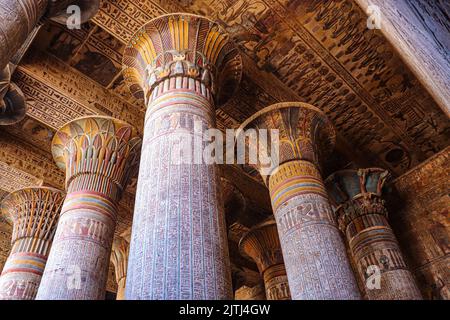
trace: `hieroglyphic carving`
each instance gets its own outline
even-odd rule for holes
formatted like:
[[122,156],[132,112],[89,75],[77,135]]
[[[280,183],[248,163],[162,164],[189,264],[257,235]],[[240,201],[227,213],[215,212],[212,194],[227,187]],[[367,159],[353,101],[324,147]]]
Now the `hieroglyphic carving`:
[[[204,14],[222,23],[247,55],[248,60],[258,68],[245,67],[252,84],[249,96],[243,91],[236,103],[231,102],[225,109],[228,115],[239,122],[249,116],[260,104],[254,101],[255,84],[273,75],[264,72],[272,73],[300,97],[324,109],[336,125],[340,134],[370,157],[373,165],[385,165],[397,175],[446,146],[448,127],[445,117],[407,69],[398,67],[403,64],[379,31],[368,30],[365,25],[366,18],[364,12],[350,0],[325,1],[217,1],[203,0],[181,3],[153,0],[141,1],[139,5],[129,0],[112,1],[104,0],[98,15],[94,19],[95,24],[116,37],[121,43],[126,43],[139,28],[149,19],[167,12],[182,11]],[[267,86],[257,96],[277,95],[285,90],[272,90]],[[126,97],[120,76],[113,84]],[[107,53],[102,44],[94,44],[106,58]],[[111,54],[107,59],[116,60],[117,52]],[[278,101],[263,102],[270,105]],[[249,108],[246,115],[239,114]],[[96,37],[97,31],[91,37]]]
[[64,175],[57,167],[53,161],[50,154],[46,153],[31,145],[15,139],[11,136],[4,132],[2,132],[0,136],[0,160],[10,166],[19,170],[27,173],[39,179],[43,180],[46,185],[52,186],[60,189],[64,189]]
[[143,125],[143,115],[139,110],[124,100],[68,66],[60,61],[42,52],[37,51],[26,56],[13,77],[26,92],[27,99],[30,100],[31,115],[51,127],[58,129],[68,120],[72,120],[81,115],[98,114],[110,115],[135,124],[141,129]]
[[65,193],[57,189],[42,187],[34,187],[17,190],[8,195],[0,204],[1,214],[6,215],[13,225],[12,242],[11,252],[6,262],[0,277],[0,300],[31,300],[35,298],[44,269],[54,235]]
[[97,24],[120,40],[124,43],[128,43],[133,36],[135,32],[151,19],[159,16],[167,12],[154,2],[150,1],[142,1],[138,4],[134,2],[126,0],[116,0],[112,1],[102,1],[98,14],[94,17],[92,21]]
[[20,66],[13,76],[26,96],[28,108],[27,115],[56,130],[65,123],[75,118],[86,115],[91,115],[97,112],[67,96],[65,93],[56,90],[40,79],[33,74],[28,73]]
[[[433,1],[429,2],[400,0],[393,2],[379,1],[355,0],[365,11],[371,5],[376,5],[382,13],[382,26],[381,30],[386,37],[397,49],[400,55],[404,58],[404,62],[408,65],[422,83],[427,89],[445,113],[450,116],[450,109],[448,102],[450,99],[450,87],[448,79],[448,75],[450,68],[450,61],[448,57],[448,51],[449,47],[445,48],[441,38],[449,32],[448,21],[444,22],[446,18],[442,19],[443,15],[448,15],[448,11],[444,13],[450,7],[442,2]],[[444,27],[446,29],[441,36],[436,36],[430,28],[431,25],[436,25],[434,28]],[[430,11],[436,12],[430,15]]]
[[[244,52],[253,59],[262,70],[273,73],[302,98],[326,111],[337,127],[338,131],[355,146],[367,153],[377,156],[394,172],[400,173],[447,145],[446,132],[448,128],[445,117],[423,89],[406,69],[397,67],[402,63],[387,42],[378,31],[366,30],[365,14],[357,5],[348,0],[332,1],[223,1],[200,0],[184,5],[185,10],[206,15],[223,23]],[[407,115],[404,119],[391,113],[384,105],[391,98],[397,98],[404,108],[419,114],[428,113],[431,121],[419,122]],[[414,91],[420,92],[417,96],[422,98],[409,105],[404,99]],[[432,142],[425,138],[431,135],[435,137]],[[404,129],[398,126],[398,120],[402,122]],[[383,98],[379,93],[389,93]],[[252,74],[251,78],[257,78],[257,74]]]

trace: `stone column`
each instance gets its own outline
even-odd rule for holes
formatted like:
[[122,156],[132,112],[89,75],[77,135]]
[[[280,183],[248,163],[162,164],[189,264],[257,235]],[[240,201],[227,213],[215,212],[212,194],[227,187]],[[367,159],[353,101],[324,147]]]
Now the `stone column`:
[[73,13],[67,13],[67,8],[71,5],[76,5],[80,7],[81,11],[81,22],[86,22],[96,13],[99,7],[99,0],[2,0],[0,8],[0,70],[6,67],[10,60],[26,40],[28,36],[38,24],[42,18],[50,18],[62,24],[66,24],[67,18]]
[[37,299],[50,300],[80,299],[85,300],[104,299],[111,250],[116,223],[118,202],[129,178],[137,168],[141,141],[135,128],[124,122],[110,117],[98,116],[88,116],[71,121],[58,130],[52,142],[52,153],[58,167],[66,171],[66,180],[67,196],[62,209],[54,240],[38,293]]
[[125,300],[125,289],[127,272],[129,249],[130,238],[131,234],[129,232],[127,238],[122,235],[114,239],[112,248],[111,261],[115,268],[115,275],[118,288],[116,300]]
[[247,129],[277,129],[279,134],[279,143],[274,138],[276,133],[269,131],[270,149],[279,150],[279,154],[266,151],[270,156],[271,163],[261,160],[263,145],[256,145],[254,139],[248,139],[249,150],[260,150],[258,163],[254,164],[263,176],[265,182],[269,189],[287,273],[292,299],[359,299],[360,295],[347,258],[345,247],[332,212],[319,170],[319,160],[332,151],[335,139],[334,129],[325,115],[320,109],[304,103],[296,102],[274,104],[258,112],[243,123],[240,128],[239,140]]
[[340,228],[345,235],[359,275],[361,282],[365,284],[365,290],[369,300],[377,300],[422,299],[421,295],[413,277],[406,264],[395,236],[387,220],[388,216],[382,197],[382,188],[388,176],[388,171],[377,168],[356,170],[344,170],[336,172],[326,180],[327,189],[334,206]]
[[63,191],[45,187],[30,187],[13,192],[4,198],[1,204],[1,213],[9,219],[14,227],[11,241],[12,247],[10,254],[6,262],[0,277],[0,300],[33,300],[36,295],[41,279],[55,232],[58,218],[65,195]]
[[267,300],[289,300],[291,299],[288,281],[281,247],[275,220],[271,219],[256,226],[249,230],[242,238],[239,244],[239,248],[242,255],[251,258],[257,265],[259,271],[263,277]]
[[16,123],[20,121],[25,117],[26,111],[26,104],[25,97],[23,93],[17,85],[11,82],[11,72],[10,67],[8,64],[0,73],[0,125],[11,125]]
[[224,103],[235,90],[240,80],[242,64],[238,51],[219,25],[202,17],[185,14],[170,14],[152,20],[138,31],[127,47],[124,54],[124,77],[129,84],[132,92],[137,98],[145,98],[147,108],[144,133],[144,138],[137,191],[131,241],[126,294],[127,299],[232,299],[231,275],[223,207],[220,197],[220,182],[216,165],[203,160],[202,153],[207,143],[201,139],[204,131],[215,126],[215,106]]

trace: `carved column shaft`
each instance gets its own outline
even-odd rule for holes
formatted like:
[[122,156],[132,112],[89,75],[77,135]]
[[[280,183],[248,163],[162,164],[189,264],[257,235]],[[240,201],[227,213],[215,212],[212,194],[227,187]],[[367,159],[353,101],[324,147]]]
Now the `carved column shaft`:
[[13,224],[12,245],[12,249],[3,269],[0,279],[0,299],[5,300],[33,300],[36,295],[41,279],[47,259],[55,231],[60,211],[64,198],[64,192],[51,188],[40,187],[22,189],[14,192],[5,197],[1,205],[2,214],[7,215]]
[[109,117],[92,116],[73,120],[59,130],[53,140],[52,149],[55,160],[59,167],[66,170],[67,196],[63,206],[52,248],[37,297],[39,299],[68,299],[72,300],[79,299],[85,300],[104,299],[111,249],[117,217],[117,208],[118,202],[131,174],[136,168],[141,141],[137,134],[136,129],[124,122]]
[[215,127],[215,104],[220,103],[228,86],[237,84],[236,75],[240,76],[239,66],[234,67],[238,52],[218,25],[202,17],[184,14],[174,14],[160,17],[151,21],[139,31],[124,53],[125,77],[131,84],[130,89],[138,97],[145,97],[147,104],[143,145],[138,184],[131,242],[126,294],[127,299],[232,299],[230,267],[223,206],[220,200],[220,182],[216,165],[204,163],[201,155],[206,145],[202,138],[204,130]]
[[[279,150],[278,156],[271,152],[270,172],[263,177],[269,189],[291,292],[293,299],[359,299],[360,295],[347,258],[345,247],[332,212],[318,167],[320,159],[331,151],[334,141],[334,131],[331,124],[319,109],[303,103],[289,102],[270,106],[260,111],[241,125],[242,130],[249,128],[278,130],[279,142],[272,138],[275,133],[271,133],[270,143],[275,145],[274,150]],[[259,162],[256,166],[262,173],[263,163]],[[257,148],[250,143],[250,147]],[[273,150],[268,145],[267,149]]]
[[345,235],[360,278],[364,285],[368,300],[378,300],[421,299],[421,295],[413,277],[406,264],[395,236],[387,220],[388,214],[381,196],[382,188],[388,175],[387,171],[380,169],[375,168],[371,169],[338,171],[327,179],[327,187],[335,206],[340,228]]
[[235,291],[235,300],[266,300],[265,289],[265,288],[264,284],[258,284],[252,287],[245,286],[247,285],[242,286]]

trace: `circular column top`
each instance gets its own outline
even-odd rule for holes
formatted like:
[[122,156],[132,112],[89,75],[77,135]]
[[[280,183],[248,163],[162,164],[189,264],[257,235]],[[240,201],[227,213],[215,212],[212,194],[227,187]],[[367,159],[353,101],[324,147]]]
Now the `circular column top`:
[[130,90],[135,97],[141,99],[146,98],[159,83],[168,78],[179,75],[186,76],[200,81],[210,89],[218,106],[224,103],[236,92],[242,76],[242,62],[240,54],[227,32],[218,24],[202,16],[184,13],[172,13],[152,19],[137,32],[126,47],[123,58],[124,75],[125,81],[129,84]]
[[381,196],[383,187],[384,187],[385,183],[390,176],[389,172],[387,170],[380,168],[368,168],[364,169],[350,169],[337,171],[328,177],[325,181],[325,185],[331,200],[334,206],[338,206],[350,200],[369,194],[379,196]]
[[[301,102],[282,102],[267,107],[259,111],[242,123],[237,132],[238,139],[242,139],[248,129],[255,129],[261,136],[261,128],[268,131],[267,147],[260,144],[256,146],[250,138],[247,144],[249,149],[258,150],[258,163],[252,165],[257,168],[266,180],[268,175],[280,165],[286,162],[294,160],[304,160],[309,161],[315,164],[320,168],[320,164],[323,159],[331,154],[334,148],[336,137],[335,130],[331,122],[322,110],[309,104]],[[270,165],[260,163],[260,153],[264,148],[271,161]],[[278,134],[277,140],[271,130],[275,130]],[[266,174],[261,173],[263,168],[268,168],[265,172]]]
[[19,238],[30,237],[37,237],[50,239],[56,225],[63,202],[65,198],[65,192],[51,187],[26,187],[12,192],[5,196],[0,204],[0,212],[13,227],[13,242]]
[[128,178],[127,173],[139,163],[140,150],[142,141],[136,128],[126,122],[107,116],[92,115],[75,119],[67,123],[56,132],[52,142],[52,151],[53,157],[58,167],[66,172],[66,187],[72,178],[80,174],[89,173],[101,174],[109,177],[122,187],[123,179]]

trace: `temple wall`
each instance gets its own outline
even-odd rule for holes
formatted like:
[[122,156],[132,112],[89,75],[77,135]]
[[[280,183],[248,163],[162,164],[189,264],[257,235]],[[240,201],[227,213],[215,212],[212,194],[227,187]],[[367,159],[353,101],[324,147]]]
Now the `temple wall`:
[[11,247],[11,240],[12,226],[8,224],[0,216],[0,273],[9,255]]
[[416,278],[421,291],[425,299],[450,299],[450,270],[448,266],[450,262],[450,223],[449,214],[450,202],[449,189],[450,173],[449,169],[450,165],[450,146],[441,152],[397,179],[393,183],[395,197],[399,197],[402,201],[391,201],[390,220],[394,231],[397,236],[408,263]]

